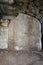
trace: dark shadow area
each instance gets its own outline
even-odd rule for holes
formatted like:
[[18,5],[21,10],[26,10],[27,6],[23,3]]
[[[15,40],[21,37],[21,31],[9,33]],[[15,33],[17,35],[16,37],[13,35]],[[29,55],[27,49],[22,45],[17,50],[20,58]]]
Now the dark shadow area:
[[42,50],[43,48],[43,33],[42,35]]

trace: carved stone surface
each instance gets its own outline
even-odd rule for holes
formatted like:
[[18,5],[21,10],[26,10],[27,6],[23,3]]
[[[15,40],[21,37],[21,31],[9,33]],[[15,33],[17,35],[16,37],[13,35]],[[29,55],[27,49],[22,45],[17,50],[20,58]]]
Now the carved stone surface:
[[41,25],[39,21],[33,17],[29,16],[25,14],[20,13],[14,20],[14,46],[15,50],[29,50],[27,51],[35,49],[34,50],[36,49],[39,50],[41,49]]

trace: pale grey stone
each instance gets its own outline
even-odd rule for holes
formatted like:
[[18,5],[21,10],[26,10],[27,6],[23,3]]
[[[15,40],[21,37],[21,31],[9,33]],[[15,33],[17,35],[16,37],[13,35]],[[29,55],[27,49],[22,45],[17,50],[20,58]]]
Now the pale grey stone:
[[4,27],[1,27],[0,25],[0,49],[4,49],[8,48],[8,28]]
[[14,20],[14,49],[17,50],[28,50],[28,51],[33,49],[36,50],[34,49],[41,50],[41,46],[42,48],[41,43],[41,25],[39,21],[35,18],[25,14],[20,13]]

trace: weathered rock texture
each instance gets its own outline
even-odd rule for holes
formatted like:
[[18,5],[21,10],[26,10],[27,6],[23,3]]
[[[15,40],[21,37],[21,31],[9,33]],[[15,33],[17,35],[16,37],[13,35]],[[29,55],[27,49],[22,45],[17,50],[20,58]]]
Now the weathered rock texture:
[[30,16],[20,13],[14,20],[14,48],[17,50],[30,50],[31,49],[32,51],[33,47],[35,49],[39,49],[40,51],[41,47],[41,26],[40,22],[36,19]]
[[[12,16],[10,23],[8,27],[5,26],[6,23],[1,24],[5,27],[1,27],[0,29],[3,28],[5,28],[3,29],[2,30],[1,32],[0,30],[0,33],[3,35],[0,35],[0,36],[4,38],[0,38],[0,41],[2,40],[3,41],[5,38],[6,40],[7,41],[3,43],[3,42],[0,42],[1,43],[0,44],[4,46],[1,46],[0,47],[2,50],[3,48],[6,49],[7,48],[11,50],[32,50],[39,49],[40,51],[41,47],[41,25],[39,21],[33,17],[30,16],[25,14],[20,13],[16,18],[13,18]],[[6,18],[4,16],[3,19],[7,19],[9,20],[6,16]],[[8,22],[7,21],[7,23],[8,23]],[[6,46],[7,46],[7,47],[6,48]],[[4,30],[5,29],[5,31]]]
[[7,2],[5,3],[10,3],[10,4],[14,2],[14,0],[0,0],[0,2],[5,2],[3,3]]
[[4,49],[8,48],[8,28],[6,27],[7,28],[3,27],[0,26],[0,49]]
[[12,20],[11,22],[8,29],[9,30],[8,33],[8,47],[10,50],[14,50],[14,41],[13,36],[15,35],[13,31],[14,27],[14,22]]
[[[1,52],[0,55],[0,65],[33,65],[33,63],[35,63],[39,60],[40,60],[39,56],[34,54],[32,55],[33,54],[29,54],[25,52],[21,53],[21,52],[16,53],[18,52],[7,52],[6,50],[6,53]],[[40,65],[43,65],[42,62],[43,64],[43,60]]]

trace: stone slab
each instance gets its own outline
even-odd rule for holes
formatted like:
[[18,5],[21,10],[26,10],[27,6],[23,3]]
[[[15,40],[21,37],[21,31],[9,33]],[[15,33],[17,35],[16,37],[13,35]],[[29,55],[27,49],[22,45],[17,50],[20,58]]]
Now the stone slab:
[[19,50],[29,50],[27,51],[32,50],[40,50],[42,46],[41,45],[41,25],[39,21],[35,18],[25,14],[20,13],[14,20],[14,49]]

